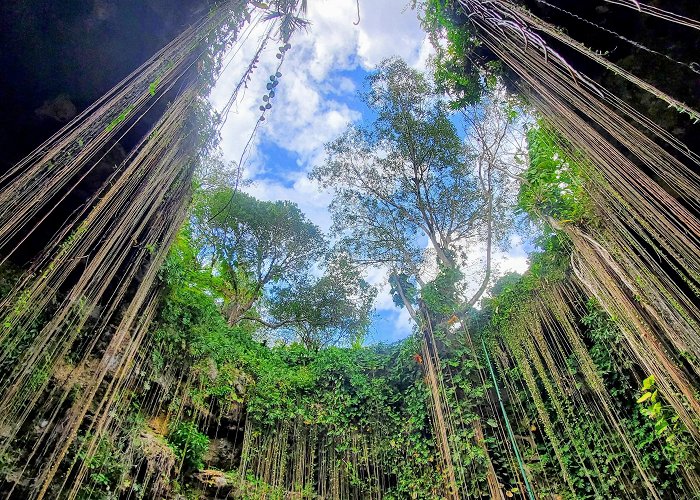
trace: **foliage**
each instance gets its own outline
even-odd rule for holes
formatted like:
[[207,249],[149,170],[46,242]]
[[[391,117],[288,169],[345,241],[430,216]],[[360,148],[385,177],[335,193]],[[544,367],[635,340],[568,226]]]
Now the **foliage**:
[[266,285],[283,281],[298,273],[305,273],[316,260],[324,256],[325,242],[319,229],[305,218],[297,206],[290,202],[264,202],[230,188],[222,187],[203,193],[200,202],[194,207],[192,226],[195,233],[203,244],[202,250],[209,253],[212,266],[218,264],[230,287],[225,298],[232,307],[233,320],[239,320],[261,296]]
[[[236,41],[238,35],[246,22],[250,21],[252,10],[252,3],[247,2],[227,5],[227,22],[208,33],[199,43],[199,47],[195,48],[194,52],[199,54],[197,69],[197,77],[199,85],[199,92],[201,96],[208,96],[216,82],[217,76],[221,73],[224,58],[228,51]],[[285,2],[294,5],[295,1]]]
[[536,241],[539,249],[530,255],[528,271],[523,276],[505,275],[494,285],[493,290],[499,293],[484,301],[484,311],[491,313],[490,320],[493,326],[507,325],[510,320],[510,313],[516,311],[524,298],[529,297],[535,292],[550,284],[563,281],[569,276],[570,243],[562,235],[552,234],[539,237]]
[[[7,376],[16,365],[22,354],[36,337],[47,320],[55,309],[55,305],[59,298],[51,302],[45,310],[29,324],[14,324],[12,316],[27,309],[30,297],[30,290],[24,290],[15,300],[11,314],[0,319],[0,325],[6,329],[13,329],[16,333],[16,340],[6,345],[0,359],[0,378]],[[5,299],[11,292],[22,276],[21,269],[11,264],[6,263],[0,266],[0,299]],[[49,374],[45,367],[40,363],[36,371],[32,373],[31,384],[35,387],[39,387]]]
[[678,473],[687,467],[693,467],[692,449],[697,449],[672,408],[664,404],[657,388],[655,379],[652,375],[643,379],[641,390],[635,398],[629,397],[635,393],[635,374],[640,372],[640,368],[636,366],[624,350],[618,326],[596,301],[590,300],[586,303],[587,313],[580,320],[587,328],[586,334],[592,342],[589,351],[619,411],[625,415],[624,425],[633,438],[635,446],[640,451],[642,464],[651,471],[661,490],[670,495],[683,489],[682,482]]
[[317,278],[309,275],[297,276],[290,287],[276,287],[271,294],[269,313],[282,327],[290,330],[295,338],[311,349],[362,341],[369,326],[369,316],[376,293],[375,289],[365,282],[358,271],[345,256],[337,256],[327,264],[323,275]]
[[[279,452],[281,468],[301,458],[286,450],[291,440],[314,434],[307,452],[312,461],[327,451],[334,458],[323,465],[348,477],[353,497],[373,497],[369,479],[380,476],[385,498],[440,498],[445,480],[435,433],[436,405],[426,383],[425,350],[418,335],[392,346],[362,346],[375,291],[362,279],[354,262],[389,265],[391,293],[397,305],[416,304],[429,323],[436,359],[440,358],[438,396],[447,401],[454,421],[448,438],[452,458],[462,469],[458,487],[470,497],[483,496],[489,466],[508,497],[521,492],[501,414],[494,410],[491,381],[485,382],[478,346],[481,340],[491,348],[504,389],[506,413],[511,416],[527,466],[543,496],[581,498],[641,497],[637,458],[662,497],[682,497],[685,480],[697,465],[697,447],[671,406],[665,403],[656,380],[627,356],[624,335],[615,321],[571,279],[570,242],[561,235],[544,235],[525,275],[501,277],[480,311],[464,305],[459,286],[464,277],[456,264],[469,238],[493,235],[495,187],[481,175],[481,161],[489,151],[467,149],[450,111],[475,104],[476,114],[490,121],[483,94],[498,87],[502,70],[446,1],[428,0],[424,22],[447,44],[438,44],[434,83],[399,60],[386,60],[370,78],[364,101],[375,115],[369,127],[352,127],[327,146],[328,160],[310,175],[337,192],[331,209],[344,252],[329,255],[328,242],[293,202],[263,202],[218,181],[201,188],[189,223],[177,238],[162,269],[163,299],[150,336],[150,366],[136,374],[159,386],[133,405],[153,401],[153,393],[186,416],[171,425],[166,438],[188,475],[201,468],[210,441],[196,423],[201,416],[218,426],[226,419],[245,419],[252,459]],[[519,208],[534,218],[584,225],[594,223],[593,204],[586,191],[587,163],[550,127],[542,121],[527,132],[529,160],[519,195]],[[86,465],[88,495],[114,496],[131,470],[124,459],[134,427],[124,418],[114,436],[102,436],[89,456],[82,447],[92,436],[83,433],[67,458]],[[222,473],[244,498],[280,498],[291,495],[290,489],[266,484],[256,468]],[[287,51],[290,32],[307,24],[293,13],[306,2],[279,0],[272,5],[253,2],[270,19],[279,19],[281,42],[278,59]],[[216,121],[203,99],[195,104],[188,137],[211,151],[218,139]],[[200,63],[207,75],[217,71],[230,40],[222,31],[206,41],[211,50]],[[35,391],[52,383],[51,365],[36,363],[27,385]],[[438,276],[423,285],[419,271],[426,263],[425,238],[437,255]],[[0,458],[0,472],[9,476],[23,457],[9,447]],[[289,343],[260,344],[261,327],[285,330]],[[271,78],[261,111],[269,110],[280,73]],[[0,296],[5,295],[14,276],[3,269],[0,275]],[[110,131],[130,116],[129,106],[106,127]],[[11,349],[3,355],[0,371],[17,360]],[[37,334],[30,324],[16,345]],[[313,485],[306,485],[297,497],[313,497]],[[159,90],[160,76],[148,86],[151,97]],[[518,113],[508,106],[506,123],[511,124]],[[28,296],[20,296],[16,308],[26,308]],[[587,401],[603,402],[606,415]],[[144,247],[153,255],[158,248],[151,242]],[[552,289],[566,289],[568,294],[553,296]],[[74,306],[85,308],[82,296]]]
[[242,320],[254,321],[269,329],[282,330],[278,335],[287,335],[315,348],[336,343],[349,343],[363,336],[366,330],[375,290],[365,282],[346,256],[339,254],[329,255],[326,241],[319,229],[304,216],[295,204],[288,202],[264,202],[226,187],[213,187],[201,191],[191,225],[199,250],[196,256],[217,280],[215,295],[221,298],[229,324],[236,324]]
[[[579,311],[580,335],[586,342],[586,350],[611,397],[611,410],[621,416],[621,425],[638,453],[640,462],[662,496],[674,497],[681,494],[683,481],[679,472],[688,467],[694,467],[689,437],[671,408],[662,404],[653,377],[644,379],[641,392],[632,397],[635,392],[634,381],[640,369],[626,352],[622,335],[616,323],[594,300],[579,296],[570,300],[581,301],[573,309]],[[540,419],[540,425],[532,425],[531,430],[542,426],[543,433],[534,432],[538,453],[529,459],[538,462],[529,464],[537,483],[540,473],[560,481],[550,492],[555,493],[569,489],[563,480],[559,459],[569,473],[571,485],[577,498],[620,497],[630,494],[644,495],[639,474],[618,433],[602,420],[591,418],[589,413],[579,411],[574,398],[554,399],[544,374],[535,374],[535,382],[542,399],[538,401],[524,384],[507,408],[509,415],[518,414],[517,405],[524,405],[527,425]],[[542,321],[536,317],[529,316],[530,304],[552,287],[566,285],[569,281],[569,243],[557,235],[540,242],[543,250],[531,256],[530,270],[519,279],[506,278],[495,287],[500,293],[485,301],[483,314],[486,318],[484,331],[493,346],[512,346],[513,332],[518,330],[520,322]],[[577,380],[577,389],[591,395],[582,376],[584,369],[575,356],[570,356],[566,361],[566,371]],[[510,385],[515,387],[524,383],[526,375],[519,364],[503,372]],[[556,326],[549,324],[551,335],[561,335]],[[541,421],[541,411],[548,415],[549,423]],[[550,433],[559,439],[556,445],[548,439]],[[513,356],[522,357],[527,353],[514,351]],[[522,428],[516,427],[516,432],[527,432]]]
[[21,271],[17,268],[9,264],[0,265],[0,298],[6,297],[11,291],[13,287],[16,283],[20,277]]
[[434,78],[439,90],[447,94],[451,99],[450,106],[455,109],[460,109],[478,102],[488,92],[494,89],[503,73],[502,64],[494,55],[485,49],[480,41],[465,24],[466,20],[462,18],[450,0],[428,0],[423,3],[423,26],[429,35],[436,54],[434,62]]
[[[386,475],[388,498],[439,498],[443,481],[430,413],[430,394],[424,382],[420,343],[416,337],[392,346],[342,348],[294,343],[268,346],[255,341],[255,323],[229,326],[220,313],[222,277],[200,264],[198,247],[185,230],[177,240],[161,275],[168,287],[156,330],[161,370],[178,370],[191,381],[186,400],[193,410],[223,414],[244,406],[247,420],[257,438],[251,443],[250,456],[265,456],[271,441],[288,424],[316,431],[338,453],[354,449],[358,433],[374,436],[374,446],[382,452],[381,472]],[[506,411],[512,416],[523,410],[525,419],[512,421],[516,435],[532,435],[534,449],[523,445],[521,451],[542,491],[559,494],[569,488],[561,478],[559,458],[569,472],[571,484],[579,498],[593,498],[596,490],[612,497],[623,495],[625,490],[639,492],[636,475],[627,482],[615,479],[634,470],[629,456],[618,453],[622,442],[600,420],[588,418],[569,401],[555,401],[544,387],[546,379],[536,378],[544,399],[534,402],[520,367],[512,365],[501,379],[507,387],[520,387],[506,401]],[[631,375],[636,368],[625,357],[618,328],[593,300],[581,305],[580,328],[597,369],[624,418],[620,422],[632,438],[647,471],[652,471],[662,492],[677,492],[681,481],[672,476],[692,461],[686,434],[674,425],[673,414],[662,414],[669,428],[656,431],[657,420],[644,415],[652,395],[637,404],[628,396],[634,392]],[[499,431],[502,417],[483,407],[490,387],[478,379],[482,361],[475,354],[468,336],[458,334],[447,320],[435,326],[435,339],[444,372],[450,383],[443,389],[453,411],[465,424],[456,427],[451,437],[453,459],[473,471],[459,487],[476,495],[486,490],[486,455],[476,443],[472,422],[481,419],[490,459],[499,481],[513,491],[519,484],[510,467],[509,443]],[[565,284],[570,277],[570,242],[554,234],[539,239],[540,251],[531,256],[530,269],[523,277],[508,275],[498,282],[493,296],[484,301],[482,311],[470,310],[465,318],[475,339],[483,334],[491,348],[503,344],[532,299],[555,285]],[[438,318],[448,319],[459,300],[454,293],[460,274],[443,266],[435,280],[424,285],[419,295],[428,310]],[[173,447],[192,469],[201,465],[195,456],[186,456],[187,441],[195,436],[206,440],[192,422],[186,422],[180,432],[182,441]],[[279,490],[253,474],[238,486],[253,498],[259,493],[272,494]],[[352,481],[360,495],[367,494],[368,475],[361,466],[339,465]],[[576,359],[569,359],[566,370],[585,388]],[[537,422],[541,411],[550,416],[550,424]],[[560,438],[556,449],[548,437],[550,432]],[[291,312],[301,305],[286,303]],[[406,291],[410,281],[403,277]]]
[[209,438],[200,432],[196,424],[190,421],[182,421],[175,424],[170,430],[167,436],[168,442],[176,454],[183,462],[186,467],[197,469],[203,468],[203,458],[209,447]]
[[411,304],[415,303],[417,288],[413,278],[403,273],[398,274],[394,272],[389,278],[390,291],[394,304],[398,307],[404,307],[405,303],[401,296],[403,294],[407,301]]
[[526,182],[522,184],[519,196],[519,205],[522,210],[538,218],[551,217],[565,223],[579,223],[592,221],[592,203],[585,189],[583,160],[568,153],[566,149],[560,146],[562,139],[545,123],[541,122],[527,131],[530,164],[524,174]]
[[[587,314],[581,317],[581,323],[587,327],[586,333],[592,343],[588,351],[593,361],[598,369],[598,373],[601,377],[608,378],[616,377],[619,373],[632,367],[629,357],[625,355],[623,348],[622,337],[614,321],[605,313],[594,299],[589,299],[586,304]],[[613,396],[618,396],[613,391]]]
[[[228,325],[216,308],[217,293],[210,288],[218,286],[218,279],[197,265],[196,252],[185,232],[180,236],[163,269],[162,278],[167,285],[167,291],[154,334],[158,340],[155,358],[161,372],[179,370],[184,378],[193,377],[188,397],[195,409],[206,411],[216,408],[224,414],[237,405],[245,404],[246,418],[261,435],[274,436],[281,424],[299,421],[332,440],[340,450],[353,446],[353,431],[382,437],[380,445],[384,455],[384,473],[396,476],[396,484],[389,493],[398,499],[415,494],[422,498],[435,497],[431,492],[438,491],[440,478],[432,465],[436,459],[427,405],[428,396],[421,374],[421,368],[414,358],[417,347],[410,342],[389,346],[315,349],[296,343],[268,347],[253,340],[254,329]],[[185,422],[172,429],[168,438],[176,452],[195,468],[199,465],[195,451],[188,443],[201,435],[192,422]],[[404,450],[412,450],[413,460],[404,460]],[[267,491],[264,484],[258,484],[257,488]],[[359,479],[364,472],[356,470]]]
[[73,447],[76,451],[75,455],[78,459],[83,460],[88,472],[88,484],[82,487],[81,491],[91,491],[85,498],[94,498],[100,496],[108,499],[119,489],[120,483],[128,469],[128,465],[118,451],[121,444],[110,438],[104,437],[98,439],[95,449],[88,457],[87,451],[90,434],[86,434],[79,436]]
[[441,316],[450,316],[459,310],[461,301],[457,291],[459,290],[458,283],[462,280],[463,275],[459,269],[441,266],[437,277],[421,289],[421,295],[424,303],[430,311]]
[[336,231],[344,235],[343,245],[357,260],[368,263],[384,263],[410,275],[423,260],[423,248],[418,235],[429,238],[440,259],[451,261],[446,253],[453,242],[470,234],[484,221],[482,200],[477,188],[477,181],[467,162],[464,148],[448,112],[425,76],[410,68],[402,60],[386,60],[369,79],[370,90],[361,97],[377,115],[369,127],[351,126],[337,139],[326,146],[327,162],[314,168],[310,175],[324,186],[335,190],[335,197],[331,207]]
[[154,353],[156,368],[162,368],[165,360],[175,365],[179,362],[190,361],[200,339],[222,329],[225,325],[225,321],[220,312],[216,302],[219,297],[218,292],[222,287],[220,278],[199,265],[196,248],[192,246],[188,231],[184,230],[177,238],[161,271],[161,278],[167,289],[153,336],[159,347]]
[[664,405],[663,398],[659,393],[654,376],[651,375],[643,380],[641,394],[636,401],[640,414],[653,422],[653,436],[660,443],[664,456],[668,460],[667,471],[674,474],[689,463],[694,449],[691,439],[675,411],[668,405]]

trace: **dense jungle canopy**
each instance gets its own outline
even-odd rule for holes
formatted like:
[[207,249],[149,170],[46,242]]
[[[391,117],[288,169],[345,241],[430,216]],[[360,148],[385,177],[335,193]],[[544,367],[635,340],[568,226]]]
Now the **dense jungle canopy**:
[[[359,111],[339,129],[312,163],[302,180],[329,198],[330,228],[322,227],[293,200],[256,196],[250,181],[251,151],[277,111],[302,121],[305,109],[282,109],[283,92],[306,94],[303,85],[290,84],[286,72],[299,35],[316,29],[310,12],[350,4],[354,26],[367,22],[366,2],[299,0],[92,0],[10,0],[0,4],[0,352],[0,496],[21,499],[647,499],[700,499],[700,5],[694,0],[416,0],[405,6],[419,21],[427,41],[424,65],[391,56],[350,82]],[[411,335],[395,342],[370,341],[382,293],[410,319]],[[225,130],[244,117],[243,102],[258,90],[252,121],[232,159]],[[531,249],[526,273],[504,272],[500,263],[516,239]],[[381,31],[398,50],[407,41],[392,37],[392,18],[386,16]],[[223,106],[214,106],[213,92],[225,96]],[[237,77],[221,81],[233,66]]]

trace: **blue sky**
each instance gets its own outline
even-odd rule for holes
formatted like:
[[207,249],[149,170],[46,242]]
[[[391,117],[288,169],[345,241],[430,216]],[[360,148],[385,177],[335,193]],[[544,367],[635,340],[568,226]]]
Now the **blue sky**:
[[[367,110],[356,95],[369,71],[385,58],[399,56],[418,69],[424,69],[432,50],[421,28],[415,12],[411,10],[405,0],[360,0],[361,22],[356,26],[356,3],[350,0],[317,0],[309,3],[308,19],[311,23],[307,32],[297,33],[291,41],[292,46],[281,70],[282,75],[271,110],[252,142],[243,169],[243,176],[247,182],[244,190],[262,200],[290,200],[297,203],[307,216],[325,231],[329,230],[331,223],[328,207],[332,197],[307,178],[307,172],[317,163],[323,161],[323,145],[338,136],[350,123],[361,121]],[[260,114],[259,107],[269,75],[274,73],[277,64],[274,49],[262,57],[257,73],[246,92],[235,105],[222,131],[222,149],[226,158],[237,162]],[[412,328],[407,311],[395,308],[388,291],[384,269],[368,270],[367,279],[379,288],[375,316],[368,341],[392,342],[408,336]],[[249,42],[235,55],[212,93],[211,101],[216,109],[222,109],[242,72],[256,49],[255,39],[261,32],[249,36]],[[522,272],[526,267],[526,252],[515,242],[514,248],[498,256],[501,271],[515,270]]]

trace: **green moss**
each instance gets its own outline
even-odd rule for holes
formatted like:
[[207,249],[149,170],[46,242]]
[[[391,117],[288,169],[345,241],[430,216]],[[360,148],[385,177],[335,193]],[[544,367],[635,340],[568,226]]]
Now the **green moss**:
[[125,109],[105,127],[105,132],[110,132],[114,129],[120,124],[125,121],[127,117],[134,109],[135,105],[130,105]]

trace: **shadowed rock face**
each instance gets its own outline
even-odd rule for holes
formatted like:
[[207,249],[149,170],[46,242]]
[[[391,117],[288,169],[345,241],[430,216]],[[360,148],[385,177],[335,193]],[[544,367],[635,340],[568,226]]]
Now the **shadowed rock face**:
[[104,93],[179,33],[185,27],[207,11],[209,0],[53,0],[5,0],[0,3],[0,148],[0,171],[4,171],[24,156],[74,116]]
[[[187,26],[207,13],[212,0],[2,0],[0,7],[0,173],[4,172],[39,145],[175,37]],[[82,182],[50,216],[40,230],[27,240],[13,258],[20,266],[33,257],[68,216],[97,190],[141,134],[147,131],[163,110],[157,107],[141,121],[135,131],[107,154],[86,180]]]
[[[695,109],[700,109],[700,68],[698,58],[700,51],[700,38],[696,30],[637,12],[633,9],[622,7],[603,0],[578,1],[568,0],[518,0],[526,7],[539,17],[561,28],[569,35],[589,48],[599,52],[607,59]],[[606,71],[600,66],[572,50],[554,45],[573,65],[601,83],[645,114],[691,147],[700,139],[700,129],[692,124],[688,117],[668,108],[666,104],[655,99],[642,89]],[[696,19],[700,18],[700,3],[696,0],[659,0],[645,3],[674,13]],[[663,55],[654,54],[629,42],[634,42]]]

